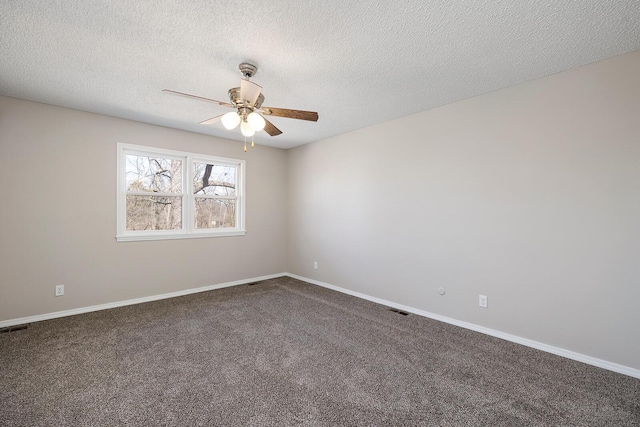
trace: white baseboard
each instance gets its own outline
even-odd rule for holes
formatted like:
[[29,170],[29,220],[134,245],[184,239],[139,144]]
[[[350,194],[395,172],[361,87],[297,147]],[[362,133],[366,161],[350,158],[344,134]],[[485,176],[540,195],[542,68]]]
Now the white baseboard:
[[115,302],[49,313],[19,318],[0,321],[0,328],[1,328],[47,320],[74,315],[114,308],[154,301],[171,298],[228,287],[234,286],[285,276],[285,273],[268,275],[219,284],[162,294]]
[[383,305],[418,315],[447,323],[509,341],[591,365],[636,378],[640,379],[640,370],[582,354],[561,348],[513,335],[477,325],[421,310],[364,294],[304,277],[289,273],[285,273],[287,276],[313,284]]
[[432,313],[346,289],[308,278],[289,273],[279,273],[197,288],[115,302],[19,318],[0,321],[0,328],[8,327],[102,310],[165,299],[234,286],[285,276],[290,277],[376,303],[461,327],[554,354],[632,377],[640,379],[640,370],[589,356],[506,333],[470,323]]

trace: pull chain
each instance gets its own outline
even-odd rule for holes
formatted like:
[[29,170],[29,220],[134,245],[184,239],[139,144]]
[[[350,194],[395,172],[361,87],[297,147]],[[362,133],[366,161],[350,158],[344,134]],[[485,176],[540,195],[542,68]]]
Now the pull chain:
[[251,146],[253,148],[255,147],[254,140],[253,136],[252,135]]
[[247,152],[247,149],[246,138],[245,136],[244,151],[245,152]]

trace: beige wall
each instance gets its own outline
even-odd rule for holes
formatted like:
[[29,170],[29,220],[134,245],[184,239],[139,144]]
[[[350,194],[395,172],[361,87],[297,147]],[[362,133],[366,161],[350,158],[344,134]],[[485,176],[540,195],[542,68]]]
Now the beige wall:
[[[0,226],[0,321],[189,289],[277,273],[285,272],[286,194],[286,151],[260,145],[244,154],[241,142],[233,141],[4,97],[0,97],[0,183],[1,187]],[[124,142],[247,160],[247,236],[140,242],[116,243],[116,142]],[[65,297],[54,297],[55,284],[65,284]]]
[[[640,51],[289,150],[289,217],[288,268],[291,273],[419,309],[631,367],[640,368],[640,132]],[[478,307],[478,294],[489,296],[489,309]],[[444,297],[437,294],[440,285],[446,289]],[[319,261],[319,270],[313,270],[313,261]]]

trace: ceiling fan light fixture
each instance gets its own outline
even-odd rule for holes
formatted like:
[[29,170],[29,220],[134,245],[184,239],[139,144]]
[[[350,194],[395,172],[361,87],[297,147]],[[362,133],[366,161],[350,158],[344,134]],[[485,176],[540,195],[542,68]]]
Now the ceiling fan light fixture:
[[245,121],[242,121],[240,125],[241,133],[246,137],[250,137],[254,135],[255,134],[255,130],[251,127],[251,125]]
[[259,114],[255,112],[251,112],[247,117],[247,121],[250,126],[257,132],[263,130],[266,124],[265,119]]
[[231,130],[237,127],[240,123],[241,119],[238,113],[234,111],[233,112],[229,112],[223,115],[221,119],[223,125],[227,130]]

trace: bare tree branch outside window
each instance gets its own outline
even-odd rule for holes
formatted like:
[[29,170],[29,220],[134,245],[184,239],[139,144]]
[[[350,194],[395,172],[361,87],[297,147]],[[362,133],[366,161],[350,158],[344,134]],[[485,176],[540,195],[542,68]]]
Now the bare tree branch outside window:
[[194,163],[194,171],[193,194],[196,195],[195,202],[195,229],[214,228],[235,227],[236,209],[236,177],[237,169],[231,166]]
[[126,155],[126,188],[128,193],[126,197],[126,226],[127,230],[165,230],[180,229],[182,225],[182,160],[150,157],[146,156]]

